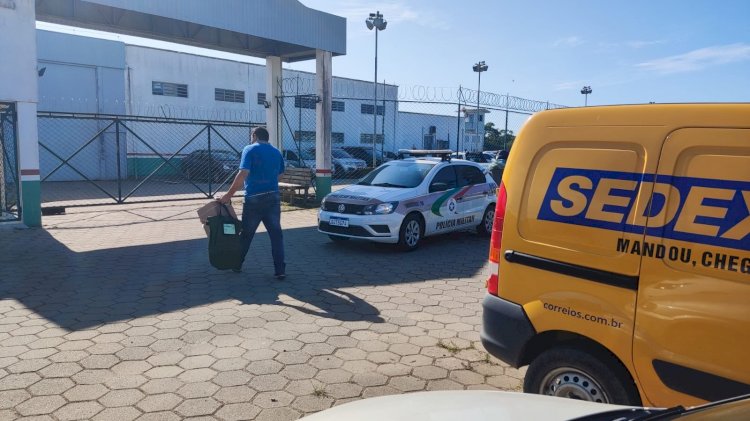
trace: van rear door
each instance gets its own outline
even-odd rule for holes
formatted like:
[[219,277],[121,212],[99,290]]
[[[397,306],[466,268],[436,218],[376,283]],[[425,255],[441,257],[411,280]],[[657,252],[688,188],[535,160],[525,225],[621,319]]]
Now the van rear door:
[[653,193],[645,238],[638,244],[632,243],[628,246],[642,256],[633,343],[633,363],[644,393],[651,402],[677,402],[690,405],[750,392],[750,231],[750,129],[687,128],[674,131],[665,139],[656,175],[647,176],[643,181],[653,183]]

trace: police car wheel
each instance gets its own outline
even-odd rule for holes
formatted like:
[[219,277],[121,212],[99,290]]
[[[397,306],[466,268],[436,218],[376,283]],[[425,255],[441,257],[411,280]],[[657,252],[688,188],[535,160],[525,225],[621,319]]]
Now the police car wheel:
[[414,214],[411,214],[406,217],[402,223],[399,234],[399,240],[398,245],[401,250],[406,251],[410,251],[415,250],[418,246],[423,234],[423,226],[419,217]]
[[560,347],[545,351],[531,362],[524,380],[524,392],[603,403],[640,406],[641,402],[638,392],[632,379],[622,364],[603,352],[597,352],[576,348]]
[[484,213],[483,217],[480,223],[477,227],[477,231],[479,235],[483,236],[487,236],[491,235],[494,221],[495,213],[495,209],[493,205],[489,205],[486,209]]
[[350,240],[350,238],[336,235],[330,235],[330,234],[328,235],[331,240],[335,242],[341,242]]

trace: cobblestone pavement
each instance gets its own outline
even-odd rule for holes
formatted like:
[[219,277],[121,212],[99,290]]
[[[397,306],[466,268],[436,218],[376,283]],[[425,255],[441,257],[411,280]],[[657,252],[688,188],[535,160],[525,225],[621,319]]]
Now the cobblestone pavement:
[[0,420],[22,418],[69,420],[79,419],[108,420],[237,419],[290,420],[354,399],[424,390],[469,389],[519,390],[523,372],[509,368],[486,354],[478,340],[488,241],[467,232],[429,239],[414,253],[399,253],[390,246],[361,242],[333,243],[315,230],[316,210],[285,212],[282,217],[288,261],[288,278],[281,282],[274,279],[268,237],[263,232],[256,236],[242,274],[216,271],[207,263],[207,240],[194,212],[201,203],[174,203],[108,208],[90,208],[44,218],[45,229],[19,229],[18,225],[0,225]]

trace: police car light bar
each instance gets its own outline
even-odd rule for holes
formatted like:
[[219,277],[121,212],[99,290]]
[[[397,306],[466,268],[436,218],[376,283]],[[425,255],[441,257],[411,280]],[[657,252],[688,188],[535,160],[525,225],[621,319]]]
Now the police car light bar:
[[406,156],[415,157],[440,157],[444,161],[450,161],[451,155],[453,151],[448,149],[440,150],[427,150],[403,149],[399,149],[398,153],[399,157],[408,157]]

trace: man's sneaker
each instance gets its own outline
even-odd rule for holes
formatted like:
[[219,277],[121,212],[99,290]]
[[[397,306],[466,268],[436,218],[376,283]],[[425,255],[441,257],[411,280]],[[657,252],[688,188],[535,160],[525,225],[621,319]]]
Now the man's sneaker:
[[275,276],[277,280],[284,280],[286,276],[285,272],[280,274],[276,274],[273,276]]

